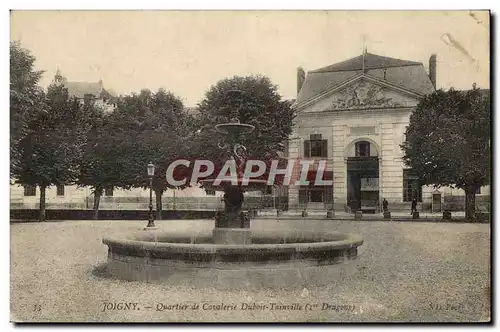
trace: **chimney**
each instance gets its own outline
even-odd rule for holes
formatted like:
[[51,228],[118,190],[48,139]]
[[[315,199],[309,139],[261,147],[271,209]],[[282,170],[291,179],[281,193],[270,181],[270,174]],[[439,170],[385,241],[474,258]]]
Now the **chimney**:
[[435,89],[436,87],[436,62],[437,64],[436,58],[436,54],[432,54],[429,60],[429,77],[434,87]]
[[302,87],[305,80],[305,72],[302,67],[298,67],[297,70],[297,93],[298,95]]

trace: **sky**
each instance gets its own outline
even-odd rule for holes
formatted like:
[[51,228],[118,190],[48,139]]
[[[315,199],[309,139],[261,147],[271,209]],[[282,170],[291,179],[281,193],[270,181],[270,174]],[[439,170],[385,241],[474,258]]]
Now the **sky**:
[[489,12],[448,11],[184,11],[16,11],[11,11],[10,40],[17,40],[37,58],[35,68],[46,71],[40,84],[45,87],[51,82],[57,69],[70,81],[98,82],[102,78],[104,86],[119,94],[128,94],[146,88],[156,91],[160,86],[180,96],[186,106],[194,106],[202,100],[207,90],[219,80],[227,77],[260,74],[268,76],[284,98],[296,98],[296,69],[300,66],[309,71],[358,56],[365,46],[369,53],[407,60],[422,62],[427,71],[430,54],[437,53],[437,88],[470,89],[475,82],[480,88],[489,88],[490,51]]

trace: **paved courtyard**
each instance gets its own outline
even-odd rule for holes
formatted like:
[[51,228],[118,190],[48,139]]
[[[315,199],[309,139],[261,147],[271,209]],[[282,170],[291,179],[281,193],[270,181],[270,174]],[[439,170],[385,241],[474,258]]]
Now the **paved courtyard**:
[[[11,224],[11,320],[18,321],[98,322],[222,321],[355,322],[396,321],[408,322],[465,321],[488,321],[490,316],[490,224],[483,224],[337,220],[288,220],[252,219],[252,229],[308,229],[353,232],[363,235],[364,243],[359,249],[358,271],[351,279],[333,280],[327,287],[310,287],[306,289],[219,290],[211,288],[195,289],[182,285],[122,281],[103,276],[108,248],[101,243],[103,236],[141,230],[147,222],[133,221],[78,221]],[[209,232],[213,226],[213,220],[176,220],[172,221],[157,221],[157,226],[173,232]],[[242,310],[242,303],[275,304],[272,310]],[[217,310],[221,304],[237,306],[235,310]],[[201,306],[199,310],[188,309],[196,302]],[[125,303],[133,303],[125,306],[107,303]],[[319,304],[308,310],[306,304]]]

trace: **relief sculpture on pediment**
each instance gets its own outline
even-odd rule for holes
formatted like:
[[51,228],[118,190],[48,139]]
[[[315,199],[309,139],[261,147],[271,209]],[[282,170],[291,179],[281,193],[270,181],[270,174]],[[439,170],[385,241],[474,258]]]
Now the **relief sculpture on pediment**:
[[402,105],[391,98],[386,98],[382,87],[371,83],[362,81],[363,82],[358,82],[342,90],[334,99],[331,105],[332,109],[359,109],[372,108],[395,107]]

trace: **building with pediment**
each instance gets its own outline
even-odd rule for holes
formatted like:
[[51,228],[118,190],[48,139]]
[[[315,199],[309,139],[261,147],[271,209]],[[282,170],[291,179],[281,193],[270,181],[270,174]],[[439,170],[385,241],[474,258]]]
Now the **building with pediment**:
[[[432,204],[441,206],[443,195],[437,196],[433,188],[419,185],[417,176],[403,164],[402,157],[403,153],[399,145],[404,141],[404,136],[412,112],[424,95],[434,92],[436,88],[436,55],[430,55],[428,73],[422,63],[391,58],[365,52],[364,54],[345,61],[305,73],[302,69],[298,68],[297,83],[298,94],[294,105],[297,115],[294,131],[289,141],[289,159],[296,160],[306,159],[327,160],[323,179],[333,180],[333,185],[320,186],[312,184],[306,185],[294,185],[300,171],[295,167],[288,193],[288,209],[331,209],[345,211],[361,210],[366,211],[380,211],[383,198],[388,201],[390,209],[410,209],[412,199],[416,198],[419,203],[419,209],[431,209]],[[316,163],[307,178],[315,178]]]

